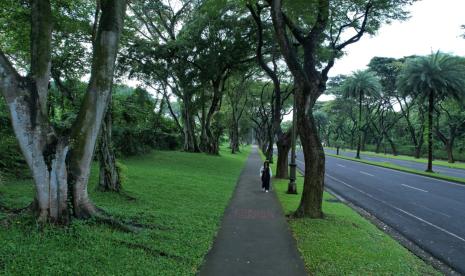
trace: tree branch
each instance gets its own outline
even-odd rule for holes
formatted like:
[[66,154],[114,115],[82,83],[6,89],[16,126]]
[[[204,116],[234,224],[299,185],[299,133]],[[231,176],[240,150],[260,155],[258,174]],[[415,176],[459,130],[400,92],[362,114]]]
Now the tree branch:
[[307,78],[305,73],[303,69],[298,60],[296,50],[291,44],[287,35],[286,32],[282,9],[282,0],[267,0],[271,5],[271,12],[273,24],[275,31],[277,40],[287,64],[289,69],[295,77],[307,82]]
[[4,54],[0,48],[0,89],[2,93],[7,100],[15,98],[15,94],[14,92],[18,81],[22,78]]
[[51,50],[52,28],[52,15],[50,1],[48,0],[33,0],[31,7],[31,68],[32,78],[34,81],[34,89],[31,91],[38,100],[40,111],[45,117],[47,113],[47,105],[48,85],[50,80],[51,62]]

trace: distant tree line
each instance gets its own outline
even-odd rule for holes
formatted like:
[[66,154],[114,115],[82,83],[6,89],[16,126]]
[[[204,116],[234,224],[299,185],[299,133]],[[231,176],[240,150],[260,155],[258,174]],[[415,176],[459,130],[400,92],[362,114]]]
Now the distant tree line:
[[415,56],[398,59],[378,57],[372,58],[366,71],[358,71],[349,76],[339,76],[332,79],[328,91],[336,99],[323,103],[319,103],[316,113],[319,135],[326,146],[381,152],[414,156],[415,158],[428,157],[429,153],[434,153],[434,158],[445,159],[452,163],[456,160],[464,160],[465,144],[465,114],[464,110],[465,84],[465,58],[437,52],[427,56]]

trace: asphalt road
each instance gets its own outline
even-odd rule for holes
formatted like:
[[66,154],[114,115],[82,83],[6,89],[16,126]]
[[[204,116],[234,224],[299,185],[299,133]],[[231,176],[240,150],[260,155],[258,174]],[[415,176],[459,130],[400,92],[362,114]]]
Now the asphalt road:
[[[387,158],[381,157],[377,157],[361,154],[361,159],[367,160],[369,161],[386,162],[408,168],[425,171],[428,164],[411,161],[400,160],[386,157]],[[434,172],[449,176],[465,178],[465,169],[456,169],[438,165],[433,165],[433,170]],[[344,151],[340,150],[340,155],[351,157],[355,157],[355,152]],[[336,150],[328,149],[324,151],[332,154],[336,154]]]
[[[459,272],[465,275],[465,185],[435,179],[374,166],[352,161],[326,156],[326,172],[325,185],[329,188],[349,201],[371,213],[379,219],[401,233],[410,240]],[[297,164],[300,169],[304,169],[303,155],[300,151],[297,155]]]

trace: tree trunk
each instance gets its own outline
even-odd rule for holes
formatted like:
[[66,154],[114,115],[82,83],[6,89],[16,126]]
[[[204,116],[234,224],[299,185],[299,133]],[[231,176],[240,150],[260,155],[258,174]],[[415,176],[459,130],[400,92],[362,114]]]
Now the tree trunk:
[[233,127],[231,131],[231,144],[230,142],[231,149],[231,153],[234,154],[238,152],[240,152],[239,145],[239,128],[238,124],[234,119],[233,126]]
[[40,222],[68,223],[71,215],[78,218],[84,218],[96,214],[97,210],[88,197],[87,187],[91,164],[97,138],[111,91],[115,61],[118,49],[118,43],[123,24],[125,1],[121,0],[107,1],[102,4],[102,14],[93,51],[91,76],[82,105],[69,137],[60,137],[54,129],[47,116],[48,87],[50,78],[52,18],[50,0],[33,0],[31,4],[31,75],[22,78],[0,50],[0,90],[5,97],[11,116],[13,128],[23,154],[32,173],[35,186],[34,210]]
[[356,157],[354,158],[360,159],[361,142],[362,136],[362,121],[361,123],[362,115],[362,94],[363,93],[359,92],[359,107],[358,126],[358,139]]
[[205,93],[204,89],[202,89],[201,98],[202,105],[201,110],[201,122],[200,120],[201,125],[200,144],[199,146],[201,151],[206,151],[207,146],[207,142],[208,138],[206,132],[206,106]]
[[122,188],[120,177],[118,169],[116,165],[116,160],[112,144],[111,132],[112,130],[111,101],[102,124],[100,141],[100,145],[98,153],[99,165],[99,180],[98,189],[101,191],[105,191],[120,192]]
[[289,152],[291,148],[291,131],[290,131],[286,133],[282,133],[276,143],[277,144],[278,158],[277,156],[276,178],[286,179],[289,178],[288,169],[289,169],[288,158]]
[[213,133],[211,129],[211,124],[214,116],[216,112],[220,109],[226,77],[222,73],[218,78],[213,81],[212,80],[213,95],[211,104],[206,117],[205,128],[206,136],[207,140],[205,146],[205,151],[210,154],[219,155],[219,146],[218,141],[219,137],[216,137]]
[[429,91],[429,95],[428,116],[428,165],[426,171],[427,172],[433,172],[432,164],[433,156],[433,138],[432,134],[433,126],[433,122],[434,102],[434,93],[431,89],[431,91]]
[[398,155],[396,146],[393,140],[391,139],[386,135],[386,137],[390,145],[392,150],[392,154],[395,156],[397,156]]
[[272,129],[268,129],[268,133],[267,136],[268,136],[266,145],[266,158],[269,162],[271,164],[273,163],[274,145],[273,133]]
[[183,150],[187,152],[201,152],[197,142],[195,134],[195,125],[193,115],[194,115],[191,109],[191,104],[192,106],[191,100],[188,96],[183,99],[183,107],[182,116],[184,124],[183,125],[184,143]]
[[455,163],[455,160],[453,156],[453,143],[449,140],[446,144],[445,146],[448,157],[448,163]]
[[421,151],[422,145],[417,145],[419,146],[415,146],[414,158],[419,159],[421,156]]
[[381,146],[382,142],[382,138],[378,138],[377,140],[376,138],[376,144],[375,153],[379,153]]
[[[305,92],[302,84],[298,84],[295,92],[297,113],[298,130],[303,150],[305,166],[304,183],[301,200],[299,206],[295,212],[296,217],[323,218],[322,205],[324,184],[325,166],[325,154],[319,138],[317,130],[311,109],[308,105],[309,103],[305,95],[310,94]],[[307,115],[306,111],[310,112]]]

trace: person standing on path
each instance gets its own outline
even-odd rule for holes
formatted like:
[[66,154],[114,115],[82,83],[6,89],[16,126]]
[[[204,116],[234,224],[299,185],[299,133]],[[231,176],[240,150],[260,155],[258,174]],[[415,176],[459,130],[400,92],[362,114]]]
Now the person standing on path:
[[260,170],[260,175],[262,182],[262,190],[266,192],[269,192],[270,186],[270,182],[272,175],[272,171],[269,165],[269,161],[267,160],[266,160]]

